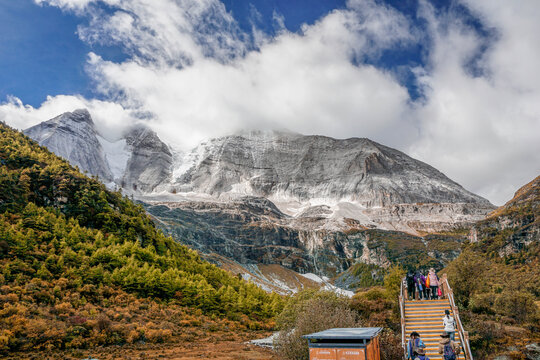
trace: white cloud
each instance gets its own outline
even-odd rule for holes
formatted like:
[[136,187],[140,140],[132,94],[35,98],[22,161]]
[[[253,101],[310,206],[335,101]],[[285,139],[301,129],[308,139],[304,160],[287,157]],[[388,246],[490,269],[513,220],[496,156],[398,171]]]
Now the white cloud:
[[132,111],[127,110],[119,104],[111,102],[96,100],[88,100],[79,96],[70,96],[61,95],[53,97],[47,97],[47,100],[38,108],[23,104],[21,100],[15,97],[10,97],[7,102],[0,105],[0,120],[5,122],[17,129],[22,130],[54,117],[67,111],[72,111],[78,109],[85,108],[89,110],[98,129],[104,136],[112,140],[120,137],[124,129],[131,124],[135,124],[138,120]]
[[[489,1],[474,1],[472,9],[480,18],[498,34],[482,57],[480,49],[487,41],[479,37],[475,29],[451,15],[436,16],[429,5],[424,4],[423,11],[431,26],[432,46],[430,53],[428,70],[419,77],[425,91],[426,102],[418,106],[414,116],[421,121],[421,140],[411,146],[411,154],[424,160],[441,170],[466,187],[500,204],[511,198],[515,190],[538,175],[540,171],[540,101],[540,80],[536,67],[540,60],[540,47],[536,37],[540,30],[540,25],[537,21],[540,7],[535,5],[535,10],[523,4],[503,2]],[[469,67],[472,61],[477,61],[480,75],[475,76]]]
[[[335,11],[314,25],[304,27],[302,35],[283,31],[278,37],[261,45],[260,49],[235,60],[224,63],[213,58],[198,58],[192,65],[181,68],[166,66],[160,60],[150,63],[133,60],[119,64],[105,61],[98,57],[92,57],[91,64],[93,71],[101,76],[101,86],[109,92],[112,88],[122,94],[122,100],[127,107],[138,107],[154,114],[154,126],[167,140],[191,147],[205,137],[221,135],[245,128],[284,128],[305,133],[319,133],[346,138],[352,134],[363,134],[383,141],[397,138],[394,131],[398,128],[408,131],[402,124],[402,114],[407,109],[407,91],[388,74],[368,65],[356,66],[351,63],[352,56],[364,56],[377,50],[369,40],[378,34],[372,30],[381,24],[358,24],[357,13],[352,11]],[[409,39],[408,32],[392,36],[396,40]],[[385,41],[390,43],[390,36],[386,35]]]
[[41,5],[47,5],[56,6],[61,8],[65,10],[69,10],[81,12],[83,10],[91,3],[95,0],[34,0],[36,4]]
[[[188,148],[207,137],[227,134],[243,128],[285,128],[307,134],[322,134],[337,137],[367,137],[402,150],[433,165],[469,189],[499,204],[508,199],[517,188],[537,175],[540,169],[540,73],[536,70],[540,59],[540,43],[535,39],[540,30],[540,5],[535,1],[508,2],[500,0],[461,1],[496,36],[487,40],[452,7],[446,12],[435,12],[427,2],[421,2],[419,14],[428,22],[427,66],[414,69],[424,97],[414,103],[394,75],[365,62],[377,59],[383,50],[414,43],[420,30],[411,25],[405,16],[391,7],[375,1],[348,0],[346,9],[334,10],[312,25],[304,25],[298,33],[287,32],[280,14],[273,16],[278,35],[270,38],[254,26],[252,34],[243,33],[223,4],[216,0],[34,0],[39,4],[56,6],[89,18],[89,24],[78,29],[82,41],[122,46],[130,58],[120,64],[104,60],[97,54],[89,54],[88,70],[98,89],[109,101],[88,100],[80,97],[60,96],[50,98],[38,109],[25,106],[16,98],[0,106],[0,118],[22,128],[81,106],[88,107],[99,125],[112,134],[118,134],[122,127],[144,118],[166,141]],[[100,10],[102,3],[115,10],[111,13]]]

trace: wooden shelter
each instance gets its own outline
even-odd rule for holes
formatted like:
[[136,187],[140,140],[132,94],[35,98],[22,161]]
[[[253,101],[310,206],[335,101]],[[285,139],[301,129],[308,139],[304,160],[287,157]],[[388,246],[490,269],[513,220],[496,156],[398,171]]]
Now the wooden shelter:
[[380,356],[379,335],[382,330],[379,326],[374,328],[339,328],[331,329],[303,336],[308,340],[310,360],[380,360]]

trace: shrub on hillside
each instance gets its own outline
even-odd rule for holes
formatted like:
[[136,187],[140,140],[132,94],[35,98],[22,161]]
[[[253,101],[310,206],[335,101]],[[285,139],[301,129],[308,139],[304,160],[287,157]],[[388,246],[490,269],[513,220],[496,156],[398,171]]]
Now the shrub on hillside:
[[405,276],[405,272],[404,269],[397,265],[395,265],[390,268],[388,272],[384,278],[384,289],[385,287],[387,297],[391,299],[397,299],[400,293],[400,288],[402,280]]
[[520,291],[504,291],[496,296],[494,306],[497,312],[515,319],[519,323],[525,323],[537,318],[538,308],[532,295],[526,292]]
[[[150,323],[148,319],[168,321],[172,318],[166,311],[177,312],[176,322],[184,321],[183,314],[197,311],[213,318],[226,318],[238,321],[243,328],[266,328],[272,317],[280,311],[283,301],[279,295],[267,293],[252,283],[248,283],[205,261],[194,251],[178,243],[158,230],[142,206],[135,204],[119,192],[111,192],[95,179],[88,178],[66,162],[0,122],[0,329],[10,329],[0,332],[0,350],[18,351],[79,348],[139,341],[161,342],[168,340],[173,333],[159,324]],[[133,319],[133,311],[115,307],[127,298],[140,300],[140,307],[132,310],[142,312],[138,323]]]
[[403,359],[404,351],[401,345],[401,338],[400,334],[389,329],[385,328],[380,335],[381,360],[398,360]]
[[353,310],[357,311],[362,322],[365,326],[388,327],[398,331],[399,319],[395,317],[394,310],[397,300],[393,300],[388,297],[385,289],[377,286],[366,291],[358,293],[350,300],[350,306]]
[[358,320],[357,313],[349,307],[348,299],[327,291],[322,291],[316,292],[309,290],[295,295],[287,305],[281,315],[279,315],[277,320],[281,331],[275,340],[275,344],[277,352],[281,358],[293,360],[309,359],[309,354],[307,340],[301,337],[304,335],[332,328],[357,327],[361,326]]

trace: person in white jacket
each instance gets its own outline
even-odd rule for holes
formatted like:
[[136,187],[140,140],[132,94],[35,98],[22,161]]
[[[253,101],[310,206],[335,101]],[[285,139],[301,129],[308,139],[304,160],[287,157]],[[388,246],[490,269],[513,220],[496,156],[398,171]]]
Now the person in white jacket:
[[443,318],[444,331],[447,333],[452,341],[455,341],[455,336],[456,324],[455,320],[451,315],[450,317],[450,312],[449,310],[445,310],[445,315]]

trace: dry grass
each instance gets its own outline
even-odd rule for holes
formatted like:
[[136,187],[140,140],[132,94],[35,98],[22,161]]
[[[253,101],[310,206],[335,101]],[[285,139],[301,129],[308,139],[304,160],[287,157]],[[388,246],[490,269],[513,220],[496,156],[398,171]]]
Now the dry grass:
[[266,337],[270,334],[266,332],[220,332],[209,335],[194,327],[191,334],[173,338],[171,342],[163,344],[143,344],[120,346],[99,347],[89,350],[81,350],[46,352],[29,352],[8,354],[5,360],[32,359],[62,359],[69,360],[93,358],[101,360],[152,359],[182,360],[187,359],[258,360],[275,360],[279,359],[270,350],[246,344],[247,340]]

